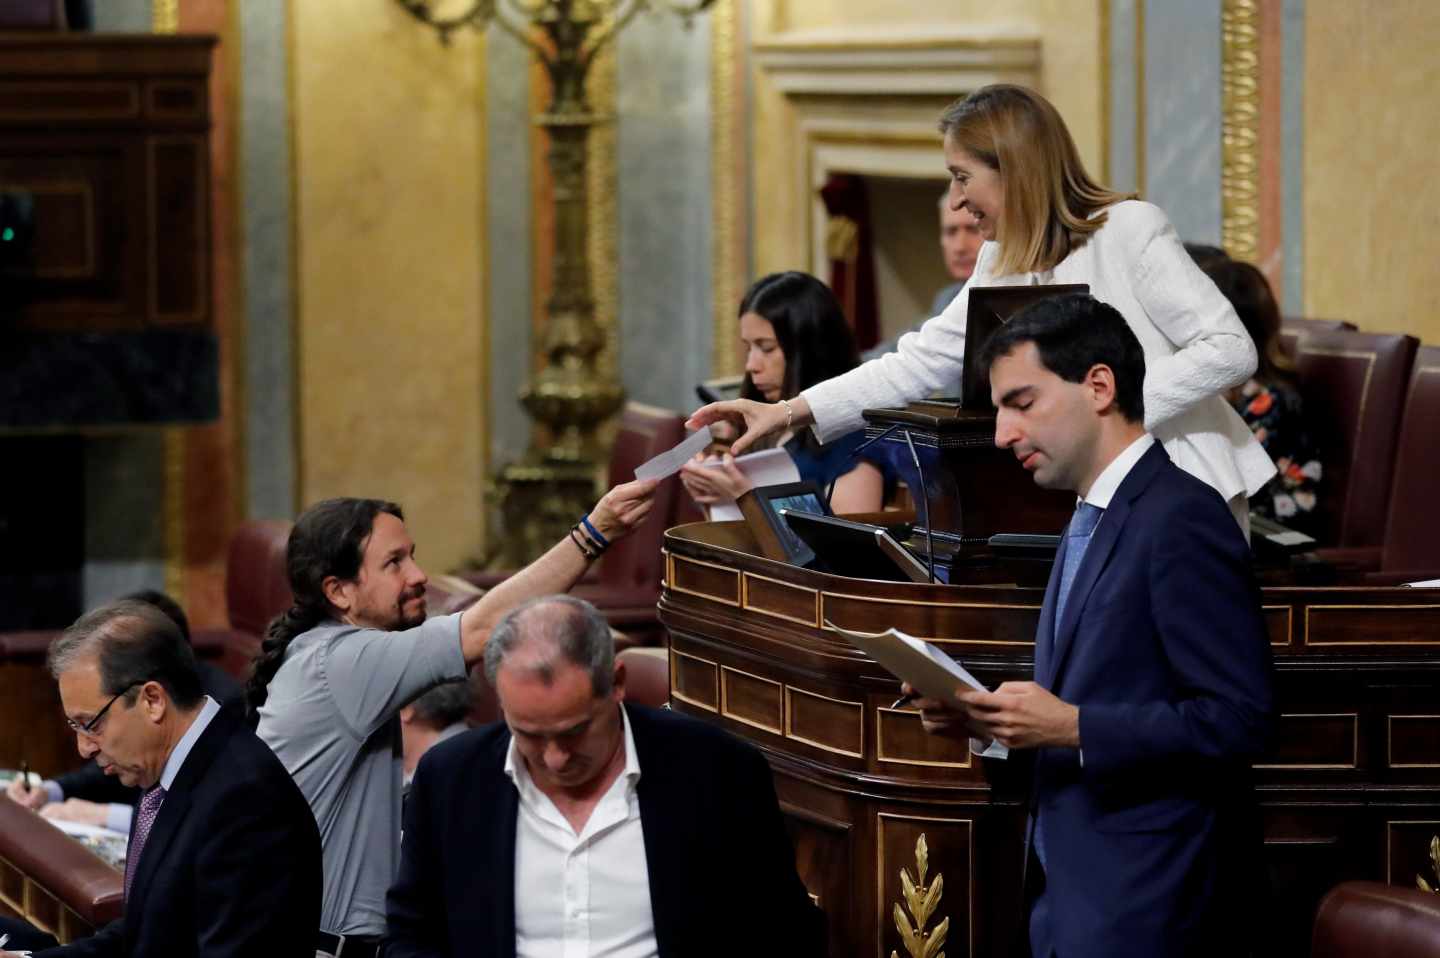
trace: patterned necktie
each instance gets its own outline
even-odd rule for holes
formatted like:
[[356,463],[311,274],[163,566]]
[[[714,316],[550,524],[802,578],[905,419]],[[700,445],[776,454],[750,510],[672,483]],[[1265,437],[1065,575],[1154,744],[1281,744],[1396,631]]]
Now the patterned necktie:
[[134,831],[127,851],[124,881],[124,894],[127,901],[130,897],[132,881],[147,839],[165,797],[167,791],[157,784],[143,794],[137,809]]
[[1079,504],[1066,533],[1066,549],[1058,592],[1054,624],[1056,637],[1058,636],[1069,594],[1095,529],[1105,510],[1083,501]]

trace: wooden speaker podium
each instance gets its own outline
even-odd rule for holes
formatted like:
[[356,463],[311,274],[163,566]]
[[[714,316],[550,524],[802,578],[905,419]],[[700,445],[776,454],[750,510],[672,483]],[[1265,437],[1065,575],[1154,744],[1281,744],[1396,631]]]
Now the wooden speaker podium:
[[[909,954],[896,927],[896,907],[910,920],[900,871],[918,881],[917,845],[924,836],[928,885],[943,875],[943,892],[925,931],[948,922],[943,950],[949,956],[1009,955],[1021,923],[1020,877],[1028,779],[1022,754],[1005,763],[974,758],[962,744],[924,734],[916,711],[890,708],[899,693],[895,678],[824,626],[875,632],[894,626],[945,648],[988,685],[1033,677],[1033,643],[1044,589],[999,582],[928,585],[842,578],[763,558],[743,522],[678,526],[666,533],[666,573],[659,614],[671,634],[671,707],[715,722],[758,745],[769,759],[796,849],[801,876],[828,917],[832,956]],[[1429,874],[1428,846],[1440,820],[1440,589],[1273,586],[1264,590],[1264,612],[1276,661],[1280,730],[1272,754],[1257,766],[1272,920],[1259,929],[1237,928],[1237,934],[1271,954],[1307,955],[1310,922],[1322,893],[1342,880],[1363,878],[1413,886],[1416,873]],[[978,485],[953,474],[944,479],[969,496]],[[980,509],[1008,527],[1010,513]],[[1002,491],[1015,493],[1018,481],[1001,478]]]

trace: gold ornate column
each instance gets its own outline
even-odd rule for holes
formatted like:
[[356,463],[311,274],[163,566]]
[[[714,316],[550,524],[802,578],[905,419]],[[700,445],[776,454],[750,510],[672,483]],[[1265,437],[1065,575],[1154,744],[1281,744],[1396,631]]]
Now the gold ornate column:
[[1259,162],[1260,96],[1259,10],[1257,0],[1223,0],[1222,17],[1222,247],[1235,259],[1252,262],[1256,259],[1259,243]]
[[748,270],[746,259],[746,226],[749,197],[744,172],[745,154],[739,147],[743,137],[744,107],[741,95],[740,0],[718,0],[711,17],[712,192],[712,287],[713,305],[712,376],[723,376],[741,373],[737,344],[739,336],[737,310]]

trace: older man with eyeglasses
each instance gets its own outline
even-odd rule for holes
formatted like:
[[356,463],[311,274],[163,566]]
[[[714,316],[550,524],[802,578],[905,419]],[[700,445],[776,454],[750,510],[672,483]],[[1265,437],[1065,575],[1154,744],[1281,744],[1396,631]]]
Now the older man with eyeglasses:
[[311,958],[320,915],[321,857],[318,829],[306,802],[281,763],[242,721],[230,715],[203,691],[193,652],[170,619],[145,603],[123,601],[107,605],[81,618],[50,646],[48,666],[58,682],[65,721],[76,735],[79,753],[122,782],[142,790],[132,826],[124,879],[124,916],[86,940],[36,953],[37,958],[102,958],[159,955],[174,958],[256,955]]

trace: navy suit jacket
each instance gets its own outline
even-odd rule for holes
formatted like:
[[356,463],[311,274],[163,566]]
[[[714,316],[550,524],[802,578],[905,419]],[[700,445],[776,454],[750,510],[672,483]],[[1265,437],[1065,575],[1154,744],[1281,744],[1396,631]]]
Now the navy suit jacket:
[[1245,919],[1234,907],[1254,885],[1260,850],[1250,765],[1266,748],[1273,726],[1272,659],[1246,543],[1226,504],[1209,486],[1175,467],[1157,441],[1125,477],[1095,531],[1071,589],[1063,622],[1054,616],[1063,552],[1053,567],[1037,632],[1036,681],[1078,708],[1082,753],[1068,748],[1042,748],[1036,756],[1034,800],[1044,824],[1049,931],[1055,950],[1065,958],[1219,953],[1216,939],[1231,943]]
[[122,918],[74,944],[36,953],[36,958],[252,958],[314,958],[319,923],[322,881],[319,831],[308,804],[274,753],[239,719],[221,709],[197,739],[164,799],[142,853]]
[[[626,705],[641,770],[637,791],[645,850],[650,892],[659,955],[686,958],[751,954],[824,955],[824,922],[797,875],[793,849],[783,825],[768,764],[756,748],[712,725],[668,711]],[[516,954],[514,889],[518,791],[503,769],[511,738],[504,722],[475,729],[432,747],[419,764],[406,805],[400,874],[388,897],[386,958],[512,958]]]

